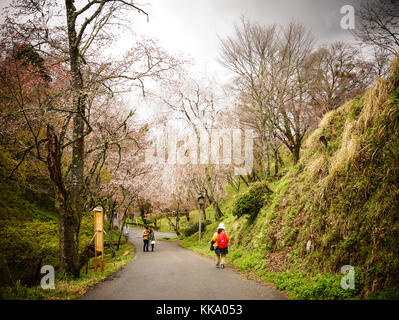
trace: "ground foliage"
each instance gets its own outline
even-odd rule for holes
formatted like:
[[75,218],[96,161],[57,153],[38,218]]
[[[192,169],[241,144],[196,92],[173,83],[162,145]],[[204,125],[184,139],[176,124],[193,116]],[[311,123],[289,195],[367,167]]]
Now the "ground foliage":
[[[259,184],[227,200],[222,208],[227,212],[223,219],[230,234],[231,240],[227,261],[243,272],[268,282],[273,282],[277,288],[287,291],[292,299],[399,299],[399,211],[399,112],[399,89],[391,79],[385,80],[380,79],[363,95],[326,114],[318,128],[309,135],[304,145],[301,161],[297,165],[288,167],[284,176],[263,189],[269,195],[266,201],[254,191]],[[205,231],[202,243],[198,245],[196,234],[182,241],[183,245],[208,255],[212,254],[206,246],[213,227],[218,226],[216,222]],[[343,290],[340,285],[341,269],[345,264],[355,267],[356,283],[354,290]],[[319,142],[322,135],[327,141],[327,148]],[[263,204],[258,214],[258,204]],[[261,199],[257,204],[254,199]]]

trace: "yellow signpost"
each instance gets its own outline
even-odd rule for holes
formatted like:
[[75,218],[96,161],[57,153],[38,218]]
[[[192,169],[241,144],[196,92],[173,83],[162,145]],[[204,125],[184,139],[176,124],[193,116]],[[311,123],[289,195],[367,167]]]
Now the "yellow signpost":
[[97,207],[93,210],[94,212],[94,220],[95,242],[95,250],[94,267],[94,271],[97,272],[97,252],[101,252],[102,253],[101,258],[101,272],[104,272],[104,238],[103,217],[103,208],[99,207]]

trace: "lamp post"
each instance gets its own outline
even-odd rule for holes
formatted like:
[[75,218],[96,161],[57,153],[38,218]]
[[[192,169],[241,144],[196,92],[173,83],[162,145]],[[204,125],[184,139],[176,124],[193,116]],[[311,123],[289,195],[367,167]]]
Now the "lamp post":
[[199,194],[198,198],[197,198],[200,209],[199,212],[199,244],[201,241],[201,225],[202,211],[204,210],[205,200],[204,196],[200,195]]

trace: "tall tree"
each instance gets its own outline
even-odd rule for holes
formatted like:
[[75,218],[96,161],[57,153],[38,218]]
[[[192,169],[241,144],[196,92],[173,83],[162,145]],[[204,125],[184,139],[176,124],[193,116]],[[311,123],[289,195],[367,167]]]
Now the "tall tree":
[[268,26],[262,26],[242,18],[241,25],[237,25],[235,29],[235,35],[221,41],[221,63],[236,75],[236,85],[244,101],[241,105],[245,107],[249,107],[248,111],[252,113],[255,120],[254,126],[257,130],[258,136],[261,140],[264,153],[265,172],[269,171],[267,166],[270,147],[269,139],[274,137],[268,133],[272,132],[291,151],[295,164],[299,159],[299,153],[303,138],[307,130],[310,110],[307,105],[309,97],[308,91],[310,79],[308,72],[307,59],[313,48],[314,38],[303,26],[296,23],[290,23],[286,28],[280,28],[276,25]]
[[[50,100],[44,111],[42,105],[37,108],[48,113],[58,113],[60,126],[56,126],[46,122],[46,137],[40,140],[35,139],[34,144],[37,148],[47,143],[47,161],[50,175],[57,189],[60,238],[60,270],[75,276],[79,275],[79,233],[81,216],[86,203],[85,180],[86,138],[94,131],[90,122],[92,105],[99,102],[100,97],[111,96],[126,89],[129,81],[131,89],[138,86],[143,90],[145,79],[160,79],[162,74],[174,69],[179,63],[160,49],[153,40],[138,44],[112,65],[105,52],[99,48],[107,43],[111,46],[115,30],[111,28],[116,22],[120,23],[124,15],[130,10],[146,13],[132,1],[116,0],[92,0],[77,8],[74,0],[67,0],[63,3],[51,0],[33,0],[29,1],[15,0],[9,9],[2,30],[10,40],[11,46],[15,43],[26,43],[45,58],[58,59],[65,71],[69,69],[68,83],[65,91],[69,93],[62,102]],[[64,150],[70,150],[72,159],[65,170]],[[93,146],[94,150],[101,150],[101,146],[97,148]]]

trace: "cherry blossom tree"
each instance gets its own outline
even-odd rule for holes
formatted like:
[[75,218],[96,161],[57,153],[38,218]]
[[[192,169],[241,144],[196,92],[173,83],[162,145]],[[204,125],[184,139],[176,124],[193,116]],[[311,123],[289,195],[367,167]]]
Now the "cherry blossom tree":
[[[59,79],[49,86],[47,100],[36,99],[35,103],[26,99],[19,99],[19,112],[23,115],[22,119],[31,129],[31,144],[21,144],[23,159],[27,153],[31,153],[47,163],[51,178],[56,187],[60,226],[60,270],[75,276],[79,275],[79,233],[81,216],[84,209],[86,200],[87,181],[86,161],[88,153],[104,153],[104,144],[88,146],[87,139],[95,131],[91,121],[93,106],[105,104],[113,95],[139,87],[141,92],[145,94],[145,83],[149,81],[161,81],[167,77],[180,65],[180,61],[167,54],[152,40],[143,40],[133,43],[130,50],[112,59],[113,53],[100,48],[113,48],[113,39],[117,39],[127,15],[132,10],[147,15],[141,8],[132,1],[112,0],[89,1],[78,8],[74,0],[57,1],[49,0],[35,0],[29,1],[15,0],[6,11],[5,22],[2,27],[3,45],[10,53],[17,45],[29,48],[49,65],[56,63],[61,71]],[[31,119],[34,111],[41,115],[40,121]],[[27,116],[27,108],[32,109],[32,105],[34,110],[29,110],[31,117]],[[24,81],[18,80],[20,86],[24,86]],[[62,85],[62,91],[55,86]],[[14,102],[19,97],[13,96]]]

